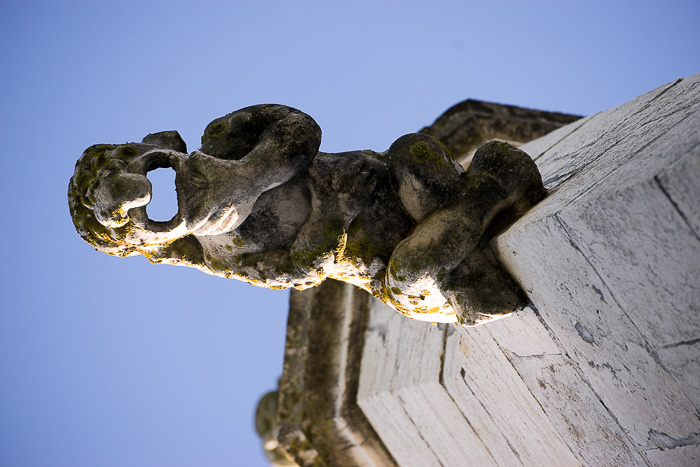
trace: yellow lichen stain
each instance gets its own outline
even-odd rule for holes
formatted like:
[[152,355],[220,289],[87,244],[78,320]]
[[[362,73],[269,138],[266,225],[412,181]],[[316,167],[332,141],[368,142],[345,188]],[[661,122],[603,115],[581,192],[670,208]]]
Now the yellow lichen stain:
[[398,281],[399,282],[404,282],[406,281],[406,277],[402,275],[399,275],[397,271],[401,269],[402,267],[398,262],[396,259],[392,259],[390,263],[390,273],[394,280]]

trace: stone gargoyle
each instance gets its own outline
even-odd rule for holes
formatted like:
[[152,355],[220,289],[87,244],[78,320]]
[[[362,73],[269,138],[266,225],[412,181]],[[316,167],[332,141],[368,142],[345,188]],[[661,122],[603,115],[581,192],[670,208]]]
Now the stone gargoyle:
[[[187,154],[186,145],[176,130],[150,134],[140,143],[92,145],[79,158],[68,192],[70,210],[78,234],[100,251],[119,256],[142,254],[152,262],[192,266],[210,274],[237,279],[262,287],[306,289],[332,278],[359,286],[410,318],[433,322],[458,322],[465,325],[478,324],[510,313],[525,304],[521,290],[501,267],[488,246],[488,241],[546,195],[537,166],[527,154],[504,142],[490,142],[480,148],[465,172],[439,140],[422,133],[403,135],[384,153],[362,150],[333,154],[319,152],[322,131],[313,119],[301,111],[281,105],[258,105],[239,110],[211,122],[205,129],[200,150]],[[147,172],[169,167],[175,170],[178,212],[170,221],[159,222],[149,219],[145,211],[153,193]]]

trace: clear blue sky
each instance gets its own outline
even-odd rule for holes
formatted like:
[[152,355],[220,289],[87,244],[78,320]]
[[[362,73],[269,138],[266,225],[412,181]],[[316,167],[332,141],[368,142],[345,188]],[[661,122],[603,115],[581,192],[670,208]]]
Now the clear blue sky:
[[300,108],[315,118],[325,132],[321,150],[386,149],[394,139],[430,123],[452,104],[472,98],[586,115],[610,108],[669,81],[700,72],[700,1],[514,1],[510,2],[258,1],[4,1],[0,1],[0,135],[3,170],[0,263],[0,464],[4,466],[249,466],[266,465],[251,421],[257,398],[274,387],[281,372],[288,292],[266,290],[206,275],[193,269],[150,265],[143,257],[119,259],[95,252],[75,234],[67,209],[66,190],[77,157],[91,144],[137,141],[150,132],[178,129],[193,151],[207,122],[239,108],[258,103],[281,103]]

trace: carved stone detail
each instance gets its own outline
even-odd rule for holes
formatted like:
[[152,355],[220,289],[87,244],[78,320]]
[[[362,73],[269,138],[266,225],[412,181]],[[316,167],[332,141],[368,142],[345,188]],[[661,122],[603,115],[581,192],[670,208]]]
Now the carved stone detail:
[[[140,143],[90,146],[80,158],[69,187],[69,205],[77,231],[88,242],[105,253],[122,256],[143,254],[152,262],[192,266],[210,274],[237,279],[268,288],[309,288],[330,277],[361,287],[412,319],[475,325],[513,312],[525,303],[520,290],[499,265],[488,246],[489,240],[545,196],[540,174],[529,155],[504,142],[489,142],[477,151],[466,172],[437,138],[421,133],[404,135],[382,153],[364,150],[335,154],[319,152],[321,130],[313,119],[299,110],[279,105],[259,105],[239,110],[211,122],[205,129],[201,150],[187,154],[185,143],[176,131],[150,134]],[[174,168],[179,212],[169,221],[159,223],[148,218],[145,208],[153,193],[146,174],[155,168]]]

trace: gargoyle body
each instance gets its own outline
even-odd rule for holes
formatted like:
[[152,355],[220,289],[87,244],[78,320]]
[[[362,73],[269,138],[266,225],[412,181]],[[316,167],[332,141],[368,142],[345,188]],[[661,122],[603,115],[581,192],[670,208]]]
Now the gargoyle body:
[[[545,196],[540,175],[530,156],[506,143],[490,142],[479,149],[465,172],[439,140],[425,134],[406,134],[381,153],[365,150],[334,154],[319,152],[322,131],[309,115],[282,105],[260,105],[239,110],[211,122],[205,130],[201,149],[188,154],[179,133],[171,131],[148,135],[141,143],[91,146],[80,157],[69,187],[69,205],[78,234],[99,250],[118,256],[143,254],[152,262],[193,266],[211,274],[238,279],[267,288],[309,288],[330,277],[359,286],[411,318],[434,322],[456,322],[471,325],[506,315],[524,305],[522,293],[497,262],[488,246],[489,239]],[[166,167],[174,168],[179,212],[167,223],[149,220],[145,208],[151,198],[151,185],[146,176],[149,171]]]

